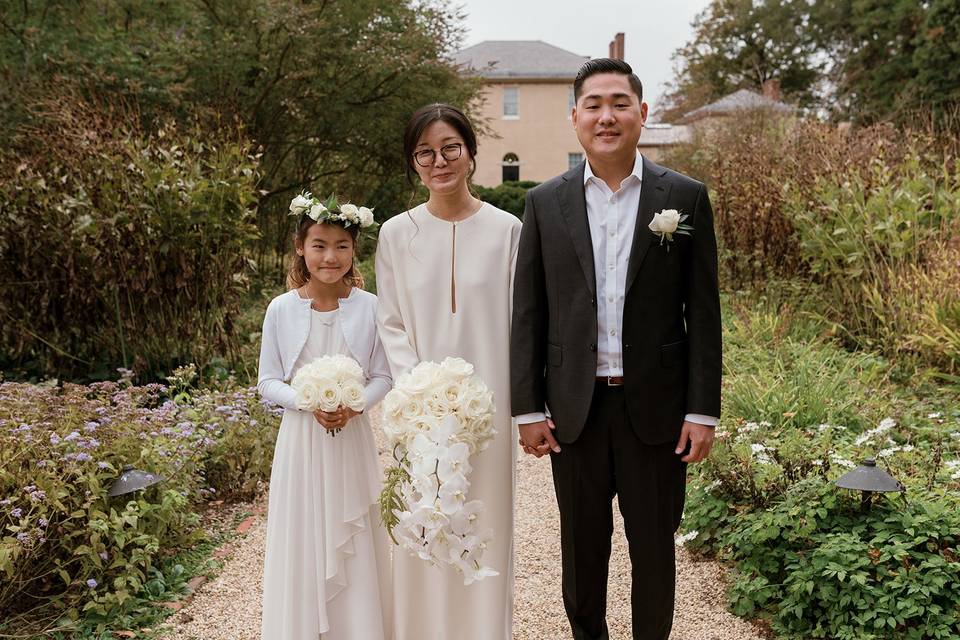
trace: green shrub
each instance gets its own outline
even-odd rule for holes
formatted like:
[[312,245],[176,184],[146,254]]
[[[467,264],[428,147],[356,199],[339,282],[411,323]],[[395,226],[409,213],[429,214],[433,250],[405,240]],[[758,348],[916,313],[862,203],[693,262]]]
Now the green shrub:
[[241,134],[227,127],[185,131],[168,124],[149,136],[130,123],[137,120],[111,106],[81,102],[67,92],[51,109],[44,126],[32,132],[30,149],[0,149],[0,195],[2,224],[0,274],[0,368],[21,376],[104,379],[118,366],[132,367],[151,380],[191,360],[204,367],[213,356],[232,352],[233,323],[248,281],[248,249],[257,237],[255,222],[257,164]]
[[795,193],[788,207],[798,234],[804,261],[819,284],[826,307],[822,313],[841,328],[849,343],[879,349],[892,356],[915,352],[947,371],[960,371],[960,202],[960,163],[937,168],[914,154],[894,168],[878,158],[868,170],[818,178],[810,200]]
[[526,192],[539,183],[531,181],[507,181],[494,188],[479,186],[475,186],[474,189],[480,199],[508,212],[512,213],[518,217],[522,218],[524,211]]
[[[194,373],[189,368],[173,379],[171,388],[162,385],[132,386],[126,381],[56,387],[9,383],[0,384],[0,523],[4,531],[0,540],[0,607],[6,621],[42,603],[44,616],[74,620],[91,615],[107,617],[121,611],[140,591],[149,590],[154,568],[173,551],[196,543],[202,537],[195,506],[207,497],[249,497],[268,476],[278,422],[276,410],[259,401],[254,388],[190,393],[188,385]],[[164,479],[137,494],[108,499],[107,491],[127,463]]]

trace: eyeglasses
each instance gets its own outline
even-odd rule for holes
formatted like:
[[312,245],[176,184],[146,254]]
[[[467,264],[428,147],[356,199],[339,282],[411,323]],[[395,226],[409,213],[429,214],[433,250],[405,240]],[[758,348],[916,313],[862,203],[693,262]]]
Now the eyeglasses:
[[[457,143],[441,146],[439,152],[442,158],[448,162],[456,160],[460,158],[462,154],[462,144]],[[436,157],[436,151],[432,149],[424,149],[413,154],[414,158],[419,166],[426,168],[434,164]]]

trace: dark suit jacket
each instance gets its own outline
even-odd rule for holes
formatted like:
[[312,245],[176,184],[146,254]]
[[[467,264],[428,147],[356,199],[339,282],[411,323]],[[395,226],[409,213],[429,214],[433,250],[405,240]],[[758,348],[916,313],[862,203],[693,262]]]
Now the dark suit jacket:
[[[644,159],[639,209],[627,273],[622,336],[624,383],[628,418],[641,442],[654,445],[677,439],[686,413],[720,416],[721,333],[716,246],[712,210],[704,184]],[[594,260],[583,185],[584,163],[528,192],[516,268],[511,346],[512,415],[543,411],[548,404],[561,443],[575,441],[584,429],[595,386],[598,330]],[[648,227],[655,212],[676,208],[694,228],[691,236],[675,234],[669,250]]]

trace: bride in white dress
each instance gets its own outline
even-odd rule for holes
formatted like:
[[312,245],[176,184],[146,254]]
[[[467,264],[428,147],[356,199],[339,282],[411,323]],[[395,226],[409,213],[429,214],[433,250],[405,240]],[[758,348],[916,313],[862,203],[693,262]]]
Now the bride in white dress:
[[458,356],[475,365],[475,371],[494,392],[496,436],[489,448],[470,459],[473,468],[469,498],[482,500],[485,506],[478,529],[493,528],[494,538],[482,559],[500,574],[464,587],[462,577],[450,568],[437,568],[399,548],[394,549],[395,640],[509,640],[512,636],[513,590],[513,508],[516,447],[511,418],[509,386],[509,344],[513,269],[521,224],[515,216],[473,198],[467,186],[476,150],[476,136],[463,113],[447,105],[430,105],[413,114],[404,136],[409,175],[413,170],[430,192],[429,201],[386,221],[380,230],[376,260],[381,337],[395,378],[424,360],[440,361],[448,356]]
[[300,367],[322,355],[349,355],[361,365],[367,378],[364,393],[367,411],[383,398],[392,385],[388,367],[376,330],[376,296],[355,287],[359,278],[352,262],[358,228],[302,216],[295,245],[298,256],[288,279],[293,289],[275,298],[268,306],[263,328],[258,387],[263,397],[285,407],[275,451],[271,475],[263,588],[262,640],[391,640],[390,555],[377,504],[382,474],[368,416],[343,407],[335,413],[298,411],[295,392],[288,383]]

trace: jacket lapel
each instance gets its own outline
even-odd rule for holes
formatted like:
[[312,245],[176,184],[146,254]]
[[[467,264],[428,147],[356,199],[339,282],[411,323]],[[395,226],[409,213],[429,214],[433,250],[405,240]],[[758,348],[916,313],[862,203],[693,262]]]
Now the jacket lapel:
[[643,157],[643,173],[640,199],[627,271],[625,293],[628,293],[639,271],[644,258],[651,245],[653,236],[648,227],[655,213],[660,211],[665,207],[671,188],[671,183],[665,179],[666,169],[654,163]]
[[583,184],[585,161],[562,175],[563,181],[557,191],[561,213],[580,263],[583,273],[592,296],[596,297],[596,276],[594,272],[594,259]]

